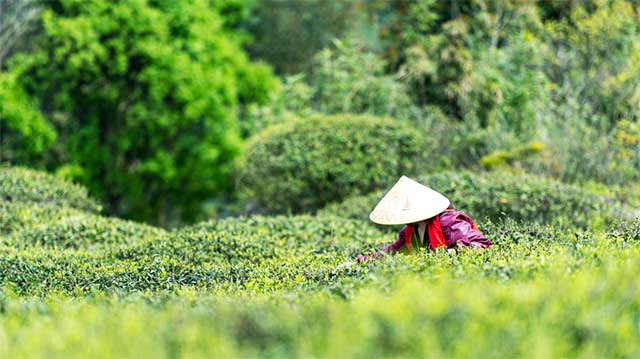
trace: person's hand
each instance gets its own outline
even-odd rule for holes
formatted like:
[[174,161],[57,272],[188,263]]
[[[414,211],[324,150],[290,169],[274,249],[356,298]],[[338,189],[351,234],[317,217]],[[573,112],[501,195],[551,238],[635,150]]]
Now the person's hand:
[[354,264],[354,262],[350,261],[346,262],[345,262],[339,265],[335,268],[336,271],[353,266]]
[[366,256],[364,255],[360,255],[357,257],[358,263],[362,263],[369,260],[376,259],[377,259],[382,256],[382,254],[378,252],[375,252],[371,254]]

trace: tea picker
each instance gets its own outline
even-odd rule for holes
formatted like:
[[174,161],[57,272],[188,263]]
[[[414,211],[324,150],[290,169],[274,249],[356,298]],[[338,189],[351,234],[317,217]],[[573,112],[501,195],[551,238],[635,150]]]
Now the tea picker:
[[382,248],[382,252],[378,252],[365,256],[358,256],[358,262],[379,257],[384,253],[393,254],[398,252],[413,253],[424,247],[431,251],[445,249],[451,252],[455,252],[457,248],[489,248],[492,243],[483,235],[470,217],[462,211],[455,210],[448,199],[444,195],[403,175],[392,188],[386,194],[371,213],[370,218],[373,222],[384,225],[395,225],[404,224],[398,235],[398,239],[393,243]]

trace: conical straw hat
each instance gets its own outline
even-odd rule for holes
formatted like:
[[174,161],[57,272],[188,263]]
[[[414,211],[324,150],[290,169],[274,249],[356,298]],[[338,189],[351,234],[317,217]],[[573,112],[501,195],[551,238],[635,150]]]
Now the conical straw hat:
[[405,224],[418,222],[435,216],[447,209],[450,202],[445,196],[403,175],[377,205],[370,215],[370,219],[375,223],[387,225]]

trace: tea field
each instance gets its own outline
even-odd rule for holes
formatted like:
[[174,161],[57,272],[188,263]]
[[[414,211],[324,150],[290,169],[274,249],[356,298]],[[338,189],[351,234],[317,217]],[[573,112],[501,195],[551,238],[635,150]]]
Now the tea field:
[[394,240],[396,228],[377,227],[366,221],[366,214],[380,193],[332,204],[315,214],[237,217],[209,221],[170,231],[101,214],[100,206],[88,196],[85,189],[40,172],[14,167],[1,167],[0,172],[0,357],[15,357],[279,357],[640,357],[640,223],[633,198],[613,189],[575,187],[532,175],[494,172],[450,174],[424,177],[423,181],[436,184],[461,209],[471,214],[494,246],[487,250],[461,250],[456,254],[441,252],[391,256],[360,264],[355,261],[357,255],[374,251]]

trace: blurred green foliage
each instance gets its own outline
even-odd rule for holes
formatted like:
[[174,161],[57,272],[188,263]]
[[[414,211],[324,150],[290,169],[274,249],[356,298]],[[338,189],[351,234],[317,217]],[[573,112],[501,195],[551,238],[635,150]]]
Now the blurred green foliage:
[[[349,113],[390,117],[413,126],[422,134],[424,154],[439,153],[424,164],[424,170],[513,166],[570,182],[630,185],[639,179],[638,127],[640,102],[640,33],[637,3],[632,0],[547,2],[501,0],[415,1],[257,1],[253,0],[136,2],[123,0],[111,3],[63,0],[20,7],[21,13],[38,15],[0,69],[0,127],[2,160],[49,169],[87,185],[110,213],[169,225],[230,211],[222,207],[236,207],[231,166],[243,147],[242,141],[271,126],[310,116]],[[264,65],[250,61],[242,47],[256,59],[263,59],[284,76],[280,82]]]
[[44,152],[56,139],[56,132],[52,125],[48,122],[32,100],[19,85],[14,74],[6,73],[0,73],[0,161],[10,161],[15,163],[28,162]]
[[520,146],[519,146],[509,150],[498,150],[482,157],[480,160],[480,164],[484,167],[489,169],[493,169],[506,166],[513,166],[516,162],[525,160],[530,157],[541,152],[544,148],[544,144],[539,142],[531,142]]
[[[515,161],[521,166],[535,172],[543,172],[569,182],[586,182],[594,180],[609,184],[627,184],[637,180],[640,170],[633,132],[639,120],[640,97],[638,49],[640,38],[637,4],[630,0],[540,3],[516,1],[464,1],[446,2],[422,0],[413,2],[395,1],[354,2],[358,15],[354,15],[346,40],[319,53],[314,67],[306,71],[306,80],[313,97],[307,108],[313,111],[332,113],[336,108],[359,112],[371,111],[404,120],[408,117],[430,137],[440,139],[435,148],[441,148],[438,165],[472,167],[491,162],[513,163],[524,143],[543,143],[544,150],[524,161]],[[367,95],[358,100],[359,82],[365,78],[368,84]],[[387,105],[380,108],[378,93],[383,94]],[[394,84],[380,93],[378,83]],[[363,68],[370,68],[366,75],[359,75]],[[392,94],[404,94],[394,102]],[[407,96],[412,97],[411,105],[405,105]],[[377,30],[377,36],[370,37],[371,30]],[[287,103],[286,95],[277,103]]]
[[265,129],[270,126],[301,117],[306,117],[316,112],[311,106],[315,91],[310,85],[306,83],[304,74],[299,74],[294,76],[289,76],[283,79],[282,85],[275,91],[271,93],[266,103],[258,104],[254,103],[244,107],[241,112],[240,121],[241,129],[243,136],[247,138]]
[[405,173],[414,173],[423,157],[421,140],[418,133],[409,126],[394,120],[362,115],[344,115],[316,116],[284,122],[260,132],[247,143],[246,151],[237,176],[238,189],[241,197],[255,207],[252,211],[267,211],[276,213],[310,211],[320,208],[327,203],[343,199],[354,193],[363,194],[382,187],[393,181]]
[[356,1],[348,0],[335,0],[331,1],[317,0],[293,1],[275,1],[268,0],[257,2],[246,25],[247,30],[253,34],[253,40],[248,44],[247,48],[252,55],[263,59],[270,63],[279,74],[293,74],[308,70],[311,66],[313,57],[321,50],[330,45],[335,38],[341,38],[353,23],[354,18],[358,16],[355,5]]
[[559,95],[574,96],[581,105],[587,106],[592,115],[602,115],[608,118],[612,125],[623,119],[638,119],[640,115],[640,75],[638,70],[640,65],[640,15],[637,8],[637,3],[617,0],[609,2],[594,1],[592,6],[576,7],[561,21],[545,23],[551,47],[546,69],[551,80],[563,88],[558,89]]
[[19,1],[13,0],[0,0],[0,70],[3,66],[4,60],[16,52],[29,47],[29,43],[28,38],[32,33],[36,20],[40,14],[42,1],[38,0],[23,0]]
[[547,88],[554,102],[545,109],[544,134],[553,151],[539,162],[539,168],[564,180],[581,182],[595,180],[610,184],[630,183],[638,180],[638,164],[633,146],[634,130],[640,118],[640,91],[638,49],[640,42],[640,19],[636,3],[624,1],[601,2],[596,1],[573,7],[559,21],[547,22],[545,26],[548,43],[545,59],[545,73],[552,82]]
[[332,47],[327,47],[316,55],[314,59],[314,67],[309,81],[314,91],[311,107],[320,112],[329,114],[342,113],[363,113],[393,117],[400,120],[415,117],[415,109],[407,88],[393,75],[385,74],[385,63],[372,52],[368,52],[357,43],[349,42],[335,41]]
[[406,86],[396,76],[386,73],[386,63],[373,52],[369,51],[355,40],[348,39],[344,41],[336,40],[328,47],[317,53],[312,60],[313,70],[308,72],[286,77],[281,90],[273,93],[268,102],[248,107],[243,115],[243,122],[247,133],[252,134],[268,126],[282,122],[297,116],[307,116],[314,113],[329,114],[366,114],[391,117],[403,122],[419,123],[424,114],[413,102]]
[[541,24],[532,3],[503,1],[492,2],[476,1],[464,1],[447,6],[444,2],[420,1],[409,6],[402,24],[401,44],[404,49],[399,67],[400,74],[411,86],[418,103],[437,105],[448,117],[478,123],[482,128],[501,123],[519,131],[525,131],[535,115],[536,107],[544,102],[544,92],[540,91],[546,81],[541,72],[543,64],[538,54],[541,44],[534,36],[540,32]]
[[[386,357],[527,357],[531,356],[574,357],[633,357],[639,354],[636,320],[639,296],[636,278],[627,274],[638,269],[637,262],[628,261],[616,266],[616,260],[606,255],[602,268],[595,268],[568,275],[559,270],[538,279],[505,283],[475,278],[455,280],[446,274],[428,280],[418,275],[407,275],[396,279],[390,292],[376,288],[361,293],[350,302],[320,294],[310,295],[305,300],[237,297],[220,298],[189,291],[152,301],[142,294],[119,299],[108,296],[98,296],[83,301],[61,297],[43,299],[3,298],[2,304],[6,311],[0,319],[0,325],[7,333],[0,341],[0,354],[7,357],[48,355],[83,358],[98,352],[110,357],[207,357],[329,357],[358,358],[366,356]],[[79,340],[78,333],[92,333]]]
[[[240,104],[263,101],[277,82],[266,65],[252,63],[242,51],[243,36],[232,31],[233,21],[227,23],[220,13],[223,9],[231,16],[240,16],[232,9],[243,4],[229,1],[212,6],[208,1],[119,1],[115,2],[60,0],[46,3],[41,18],[42,31],[32,41],[37,44],[35,50],[14,55],[1,79],[12,86],[0,88],[0,99],[5,100],[0,115],[1,122],[33,137],[52,140],[51,127],[56,129],[58,140],[42,161],[49,167],[65,166],[63,171],[89,187],[90,191],[104,202],[109,212],[167,225],[171,219],[193,219],[198,215],[203,198],[230,190],[229,175],[234,157],[240,153],[241,140],[236,120],[236,109]],[[39,143],[26,136],[25,141],[34,144]],[[32,145],[41,152],[44,145]]]

